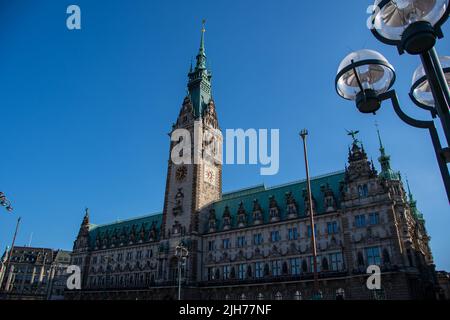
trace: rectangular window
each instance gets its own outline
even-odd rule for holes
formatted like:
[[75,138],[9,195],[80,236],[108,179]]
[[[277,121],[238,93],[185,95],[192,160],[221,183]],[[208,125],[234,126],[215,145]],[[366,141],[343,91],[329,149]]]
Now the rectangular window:
[[328,234],[336,234],[338,231],[338,225],[336,221],[332,221],[334,222],[328,222],[327,225],[327,230]]
[[356,215],[355,218],[355,226],[358,228],[364,227],[366,226],[366,222],[365,215]]
[[358,186],[358,192],[359,196],[363,198],[368,196],[368,188],[367,184],[362,185]]
[[142,257],[142,251],[137,251],[136,256],[137,259],[141,259]]
[[213,280],[214,278],[214,269],[211,267],[210,266],[207,270],[208,278],[208,280]]
[[223,278],[224,280],[228,280],[230,277],[230,266],[226,265],[228,266],[223,266]]
[[298,238],[298,230],[295,226],[294,228],[289,228],[288,231],[288,240],[297,240]]
[[365,249],[366,255],[366,257],[368,265],[381,265],[380,250],[380,248],[378,247],[370,247]]
[[263,238],[261,233],[257,234],[254,234],[253,239],[255,241],[253,241],[255,245],[259,245],[263,243]]
[[118,263],[119,262],[123,261],[123,253],[119,253],[117,256]]
[[263,276],[263,263],[261,262],[256,262],[255,265],[255,278],[262,278]]
[[272,231],[271,234],[271,242],[276,242],[280,240],[280,235],[279,231]]
[[240,248],[244,247],[246,243],[245,236],[239,236],[237,239],[237,247]]
[[371,225],[375,225],[379,224],[379,214],[378,212],[374,212],[369,214],[369,222]]
[[300,258],[292,258],[288,261],[290,261],[290,265],[291,275],[300,275]]
[[[308,237],[312,237],[311,230],[312,232],[311,227],[312,226],[308,226],[307,229],[307,233]],[[314,226],[315,234],[316,237],[318,235],[318,231],[316,223]]]
[[[314,258],[315,257],[311,256],[309,258],[309,272],[314,272]],[[321,270],[321,263],[320,265],[321,257],[319,256],[316,257],[317,265],[317,272],[320,272]]]
[[239,264],[238,267],[238,278],[241,280],[245,279],[246,265],[244,264]]
[[342,270],[342,254],[340,253],[334,253],[329,255],[330,259],[330,267],[332,271],[338,271]]
[[208,250],[210,251],[214,251],[215,249],[215,242],[213,239],[212,241],[208,241]]
[[231,243],[229,238],[225,238],[227,239],[223,239],[223,247],[224,249],[228,249],[231,248]]
[[271,262],[272,266],[272,275],[275,276],[279,276],[281,275],[282,261],[280,260],[275,260]]

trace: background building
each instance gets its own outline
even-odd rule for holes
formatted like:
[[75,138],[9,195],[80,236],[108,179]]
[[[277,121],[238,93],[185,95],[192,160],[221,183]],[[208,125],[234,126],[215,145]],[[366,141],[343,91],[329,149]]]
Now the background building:
[[[66,287],[67,274],[66,270],[70,262],[70,251],[56,250],[46,248],[24,247],[14,247],[13,250],[6,250],[1,259],[0,274],[0,294],[3,299],[34,300],[59,300],[64,298],[64,290]],[[8,255],[10,258],[9,262],[7,262]]]
[[[189,256],[182,272],[184,298],[217,299],[308,299],[312,297],[313,281],[308,204],[305,180],[269,188],[262,185],[226,194],[222,194],[222,167],[214,159],[221,150],[222,138],[211,89],[211,72],[207,69],[203,30],[196,65],[189,72],[188,92],[172,130],[187,129],[194,138],[190,143],[202,146],[198,152],[203,156],[197,164],[175,164],[169,160],[163,213],[102,225],[91,224],[87,210],[73,248],[72,263],[80,266],[82,273],[82,290],[65,292],[68,299],[172,299],[176,297],[178,270],[177,246],[181,243],[189,249]],[[313,209],[316,216],[316,227],[320,286],[324,299],[400,299],[431,298],[435,296],[436,284],[433,261],[423,217],[418,210],[411,192],[406,193],[400,174],[390,168],[390,160],[380,139],[379,173],[367,155],[361,143],[354,137],[348,152],[348,164],[344,170],[312,178]],[[379,265],[382,271],[382,289],[375,291],[368,290],[366,286],[368,265]],[[169,155],[176,145],[172,142]]]
[[444,271],[438,271],[437,274],[437,279],[439,287],[438,295],[438,299],[441,300],[450,300],[450,275],[448,272]]

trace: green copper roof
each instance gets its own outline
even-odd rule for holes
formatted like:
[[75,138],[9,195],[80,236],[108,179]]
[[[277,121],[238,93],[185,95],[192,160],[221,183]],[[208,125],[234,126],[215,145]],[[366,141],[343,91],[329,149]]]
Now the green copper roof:
[[[90,246],[95,247],[96,242],[97,238],[104,239],[106,235],[109,239],[109,244],[111,243],[113,234],[116,234],[119,239],[123,234],[124,236],[124,242],[128,242],[130,240],[131,232],[134,229],[138,238],[143,226],[145,231],[145,240],[148,240],[149,234],[153,223],[156,228],[158,235],[162,220],[162,213],[156,213],[140,217],[123,220],[112,223],[100,225],[91,225],[90,227],[89,236]],[[119,242],[118,238],[117,242]]]
[[408,179],[406,179],[407,186],[408,190],[408,196],[409,200],[408,202],[413,216],[420,221],[424,222],[425,221],[422,213],[418,210],[417,206],[417,202],[414,198],[412,193],[411,192]]
[[[223,226],[223,221],[222,217],[226,207],[228,206],[232,219],[232,228],[236,228],[237,218],[237,213],[241,200],[247,215],[247,222],[250,227],[253,222],[252,214],[253,210],[254,200],[258,200],[263,212],[264,223],[269,223],[269,199],[272,195],[277,202],[280,212],[280,218],[285,219],[287,215],[286,210],[286,194],[291,192],[298,206],[298,211],[300,216],[304,215],[305,207],[303,197],[303,190],[306,190],[306,180],[299,181],[277,186],[267,188],[263,185],[224,194],[222,199],[214,203],[212,206],[215,210],[216,217],[218,222],[218,230],[222,230]],[[340,183],[344,181],[345,171],[340,171],[331,174],[315,177],[311,179],[311,188],[316,207],[316,214],[322,214],[325,212],[324,203],[324,194],[320,188],[328,184],[333,192],[336,201],[336,205],[339,205],[340,195]],[[206,230],[209,228],[205,225]]]
[[191,101],[193,108],[195,117],[198,118],[202,116],[204,111],[206,107],[212,99],[211,90],[211,80],[212,76],[211,73],[207,68],[207,59],[205,51],[205,42],[204,37],[205,31],[205,21],[203,20],[199,50],[195,60],[197,60],[196,65],[194,69],[192,69],[192,66],[188,75],[188,85],[189,97]]

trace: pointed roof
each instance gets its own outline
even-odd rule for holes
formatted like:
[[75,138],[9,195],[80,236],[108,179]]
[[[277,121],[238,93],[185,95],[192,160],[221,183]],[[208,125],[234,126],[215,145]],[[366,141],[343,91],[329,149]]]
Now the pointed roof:
[[423,214],[417,209],[417,202],[414,198],[412,192],[411,193],[409,182],[407,178],[406,179],[407,186],[408,192],[408,201],[411,211],[412,215],[417,219],[424,222]]
[[206,57],[205,46],[204,35],[206,30],[205,27],[206,20],[203,20],[202,22],[201,37],[199,51],[197,55],[197,60],[196,69],[206,69]]
[[387,180],[400,180],[400,176],[399,172],[396,172],[391,169],[390,162],[390,156],[386,154],[385,149],[383,144],[378,126],[379,125],[376,125],[377,129],[377,134],[379,142],[379,147],[380,155],[378,159],[379,162],[381,166],[381,173],[378,175]]

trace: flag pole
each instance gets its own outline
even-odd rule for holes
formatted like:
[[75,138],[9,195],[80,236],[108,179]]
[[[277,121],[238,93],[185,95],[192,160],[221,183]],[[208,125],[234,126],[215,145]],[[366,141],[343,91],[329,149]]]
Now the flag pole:
[[320,296],[318,279],[317,262],[317,254],[316,243],[315,228],[313,207],[312,198],[311,186],[309,172],[309,166],[308,159],[306,138],[308,135],[308,131],[304,128],[300,133],[303,142],[304,154],[305,165],[307,185],[308,207],[310,219],[311,231],[311,239],[313,259],[314,286],[314,293],[313,298],[319,298]]

